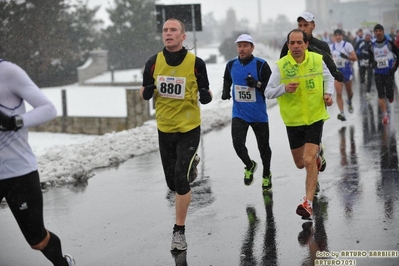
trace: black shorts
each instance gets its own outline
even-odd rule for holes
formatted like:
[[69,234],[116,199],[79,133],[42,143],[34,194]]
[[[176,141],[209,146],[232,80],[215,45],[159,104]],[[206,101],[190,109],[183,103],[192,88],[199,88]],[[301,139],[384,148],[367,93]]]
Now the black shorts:
[[374,74],[376,87],[379,99],[385,99],[383,98],[393,99],[394,95],[394,75],[392,74]]
[[38,171],[35,171],[28,174],[18,177],[0,180],[0,201],[5,198],[26,240],[31,246],[39,244],[46,236],[47,232],[44,226],[43,215],[43,198]]
[[171,191],[175,191],[180,195],[185,195],[191,190],[188,180],[188,176],[190,171],[192,161],[197,152],[200,140],[200,136],[201,130],[199,125],[198,127],[184,133],[165,133],[158,130],[159,146],[160,154],[165,176],[166,182]]
[[319,120],[321,121],[316,122],[311,125],[300,126],[290,127],[286,127],[288,137],[290,146],[291,149],[295,149],[301,147],[306,143],[312,143],[318,145],[321,143],[324,120]]

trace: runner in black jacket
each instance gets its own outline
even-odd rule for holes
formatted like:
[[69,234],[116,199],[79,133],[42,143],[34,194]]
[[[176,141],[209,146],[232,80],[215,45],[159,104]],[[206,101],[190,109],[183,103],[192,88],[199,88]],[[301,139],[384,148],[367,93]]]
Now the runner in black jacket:
[[[302,12],[297,19],[298,24],[298,28],[303,31],[307,34],[309,39],[309,43],[308,50],[323,55],[323,60],[326,64],[331,73],[335,79],[340,82],[343,82],[343,75],[337,68],[331,56],[330,46],[325,42],[313,37],[312,33],[315,28],[314,15],[308,12]],[[280,59],[288,53],[288,47],[286,42],[282,49],[280,55]]]

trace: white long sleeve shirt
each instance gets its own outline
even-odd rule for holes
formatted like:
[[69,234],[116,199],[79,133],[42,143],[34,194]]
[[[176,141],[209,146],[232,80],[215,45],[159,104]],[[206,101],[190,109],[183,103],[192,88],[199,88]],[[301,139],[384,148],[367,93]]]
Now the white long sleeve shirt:
[[[279,67],[276,65],[274,69],[273,69],[267,85],[264,94],[267,99],[273,99],[278,97],[286,93],[285,88],[285,84],[281,83],[281,76]],[[324,61],[322,62],[323,70],[324,87],[325,87],[324,93],[327,93],[333,95],[334,91],[334,78],[331,74]]]
[[[0,61],[0,110],[10,116],[19,115],[23,118],[24,127],[16,131],[0,131],[0,180],[10,178],[22,176],[38,169],[36,158],[28,142],[28,127],[35,126],[56,118],[57,113],[54,105],[36,85],[22,68],[8,61]],[[33,109],[26,113],[25,101],[31,105]]]

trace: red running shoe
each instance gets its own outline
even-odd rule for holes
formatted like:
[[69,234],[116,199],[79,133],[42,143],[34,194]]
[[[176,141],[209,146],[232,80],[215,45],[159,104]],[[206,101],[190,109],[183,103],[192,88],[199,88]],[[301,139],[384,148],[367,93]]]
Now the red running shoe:
[[305,196],[303,199],[303,203],[298,205],[296,212],[299,216],[302,216],[302,218],[310,218],[312,216],[313,212],[312,208],[308,202],[307,198]]
[[382,119],[382,123],[385,125],[387,125],[389,122],[389,118],[388,114],[385,114]]

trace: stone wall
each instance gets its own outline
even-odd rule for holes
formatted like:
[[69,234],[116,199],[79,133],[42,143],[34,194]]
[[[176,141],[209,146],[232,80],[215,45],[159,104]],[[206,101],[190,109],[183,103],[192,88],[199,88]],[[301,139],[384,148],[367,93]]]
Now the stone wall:
[[139,91],[138,89],[126,89],[127,113],[127,117],[76,117],[62,116],[41,125],[35,127],[31,127],[29,131],[39,131],[63,133],[76,134],[85,134],[102,135],[106,133],[121,131],[143,125],[145,121],[152,119],[154,117],[150,115],[149,102],[140,98]]

